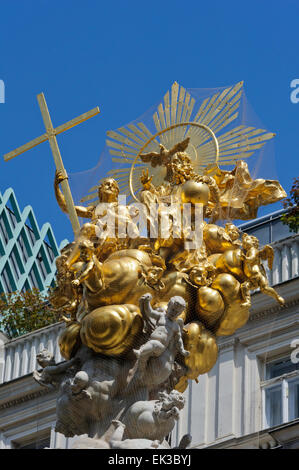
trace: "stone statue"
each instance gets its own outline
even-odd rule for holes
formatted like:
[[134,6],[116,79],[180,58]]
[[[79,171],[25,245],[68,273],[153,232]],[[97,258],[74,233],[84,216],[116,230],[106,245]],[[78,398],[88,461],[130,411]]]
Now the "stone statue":
[[179,411],[184,407],[185,399],[183,395],[175,390],[174,389],[171,393],[159,392],[157,400],[135,402],[128,410],[124,416],[123,421],[126,426],[126,430],[124,436],[131,439],[144,437],[148,439],[157,439],[161,441],[171,432],[175,424],[175,422],[179,417]]
[[115,449],[167,449],[171,448],[166,441],[157,439],[153,440],[144,438],[129,438],[125,439],[124,435],[126,427],[122,422],[114,420],[114,424],[117,426],[114,433],[110,439],[110,448]]
[[89,379],[88,374],[84,371],[78,371],[70,383],[70,389],[73,396],[76,400],[80,400],[84,398],[86,398],[90,400],[92,399],[92,395],[91,394],[87,389],[87,387],[89,383]]
[[61,364],[56,365],[53,354],[46,349],[45,349],[38,353],[36,357],[39,364],[43,368],[41,372],[38,372],[36,369],[33,373],[33,377],[39,384],[44,386],[48,388],[52,388],[54,389],[58,387],[65,376],[65,372],[66,372],[72,367],[79,364],[80,360],[77,358],[73,358],[70,360]]
[[133,350],[138,360],[141,368],[144,369],[146,364],[150,357],[160,357],[167,349],[170,350],[174,348],[185,357],[189,357],[189,352],[184,349],[180,325],[175,321],[179,315],[183,312],[186,307],[186,303],[182,297],[172,297],[169,302],[166,311],[154,310],[151,306],[150,302],[152,298],[151,294],[145,294],[141,299],[143,306],[143,311],[149,319],[152,319],[156,321],[155,328],[147,342],[138,350]]

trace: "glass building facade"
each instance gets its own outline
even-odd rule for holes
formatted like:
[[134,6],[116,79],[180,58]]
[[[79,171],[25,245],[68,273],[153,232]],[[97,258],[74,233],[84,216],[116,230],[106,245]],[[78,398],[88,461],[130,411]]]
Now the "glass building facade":
[[55,259],[59,255],[59,251],[67,242],[65,239],[58,248],[50,223],[45,223],[40,229],[31,206],[26,206],[23,211],[20,210],[13,189],[8,188],[3,195],[0,192],[0,292],[25,291],[34,287],[42,291],[46,290],[54,284],[56,270]]

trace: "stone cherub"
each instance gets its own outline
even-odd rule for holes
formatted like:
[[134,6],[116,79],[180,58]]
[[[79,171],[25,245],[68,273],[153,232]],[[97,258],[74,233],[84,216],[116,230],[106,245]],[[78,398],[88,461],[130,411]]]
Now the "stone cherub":
[[143,315],[148,318],[156,321],[154,329],[146,343],[141,346],[139,350],[133,350],[140,364],[145,364],[150,357],[159,357],[168,349],[174,348],[185,357],[189,356],[190,353],[184,349],[182,337],[182,325],[183,321],[176,321],[177,317],[186,309],[186,302],[181,296],[175,296],[170,299],[166,310],[156,310],[151,307],[152,294],[147,293],[142,296],[140,306],[141,306]]
[[92,404],[92,395],[87,388],[89,385],[89,375],[84,371],[81,370],[76,373],[74,377],[62,381],[57,400],[57,410],[56,408],[57,418],[55,431],[63,434],[67,437],[72,437],[76,435],[84,434],[88,429],[88,416],[86,416],[86,410],[91,408]]
[[45,349],[36,355],[38,364],[43,368],[41,372],[35,370],[33,373],[33,377],[39,384],[51,389],[57,388],[65,377],[65,372],[69,370],[73,366],[80,362],[78,358],[74,358],[61,364],[56,364],[52,353],[46,349]]
[[179,392],[173,389],[169,394],[165,392],[158,392],[158,399],[155,404],[154,413],[158,416],[160,416],[163,420],[171,416],[175,416],[177,420],[179,416],[179,411],[183,408],[185,403],[185,399],[183,395]]
[[87,389],[87,388],[89,384],[89,377],[87,373],[85,371],[81,370],[81,371],[77,372],[73,379],[70,379],[70,388],[71,394],[75,400],[80,400],[86,398],[89,400],[93,399],[91,394]]
[[272,297],[282,306],[283,306],[285,302],[283,298],[271,287],[269,285],[264,268],[261,261],[267,259],[269,267],[271,270],[274,256],[273,249],[270,245],[266,245],[263,249],[259,250],[259,240],[255,237],[244,233],[242,239],[242,245],[245,252],[243,255],[243,265],[244,273],[247,279],[244,283],[241,284],[241,291],[244,301],[242,306],[250,306],[250,290],[260,288],[261,292]]

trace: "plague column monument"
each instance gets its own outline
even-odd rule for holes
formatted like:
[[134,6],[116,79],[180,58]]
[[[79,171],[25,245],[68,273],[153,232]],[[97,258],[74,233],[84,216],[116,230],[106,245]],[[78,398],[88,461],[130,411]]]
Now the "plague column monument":
[[[259,206],[273,203],[285,197],[285,192],[277,181],[251,178],[246,160],[273,137],[272,133],[246,125],[235,125],[242,95],[242,83],[219,91],[199,103],[182,87],[174,83],[148,124],[139,121],[108,133],[107,146],[118,169],[111,169],[81,200],[82,206],[74,204],[55,136],[100,112],[96,109],[54,129],[43,94],[37,96],[46,128],[45,134],[5,156],[6,161],[49,139],[57,169],[54,184],[56,199],[61,209],[69,215],[74,232],[74,241],[63,248],[57,262],[57,284],[51,295],[51,302],[61,313],[65,328],[58,339],[61,353],[66,361],[56,365],[53,356],[45,349],[36,356],[41,369],[34,372],[34,377],[43,387],[57,388],[57,415],[56,430],[68,437],[78,435],[74,448],[105,448],[122,449],[169,448],[168,438],[184,405],[183,393],[188,386],[188,380],[198,380],[216,364],[218,351],[217,337],[231,335],[248,321],[251,302],[250,292],[258,288],[281,305],[285,302],[268,283],[265,267],[272,268],[274,250],[268,245],[260,248],[258,238],[240,232],[232,221],[256,218]],[[185,435],[180,444],[182,448],[190,444],[191,436]],[[79,226],[78,217],[87,219],[83,226]],[[126,195],[131,200],[124,204],[121,195]]]

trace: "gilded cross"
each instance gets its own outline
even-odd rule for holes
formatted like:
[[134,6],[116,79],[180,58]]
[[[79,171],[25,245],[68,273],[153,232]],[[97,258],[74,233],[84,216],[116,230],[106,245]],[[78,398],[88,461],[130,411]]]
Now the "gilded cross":
[[66,177],[61,183],[62,190],[65,198],[67,209],[75,236],[79,232],[80,226],[75,208],[66,173],[61,156],[56,137],[59,134],[79,124],[96,115],[100,112],[99,108],[97,107],[55,128],[53,127],[46,101],[43,93],[39,93],[37,97],[42,116],[46,130],[46,133],[18,148],[4,155],[4,160],[7,161],[23,153],[48,140],[51,148],[56,168],[59,171]]

